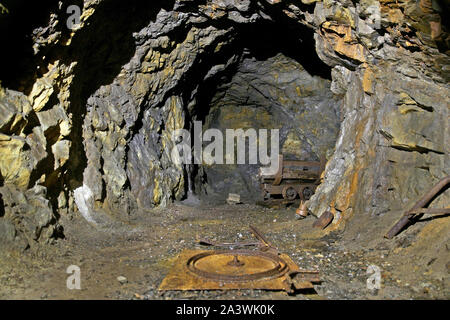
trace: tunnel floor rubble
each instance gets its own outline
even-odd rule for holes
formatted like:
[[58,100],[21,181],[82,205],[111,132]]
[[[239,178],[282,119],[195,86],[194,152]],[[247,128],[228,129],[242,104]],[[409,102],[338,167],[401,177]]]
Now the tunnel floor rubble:
[[[448,277],[439,279],[433,276],[432,268],[425,273],[412,263],[408,265],[398,254],[399,242],[382,239],[377,245],[358,248],[341,239],[341,233],[337,231],[329,232],[312,228],[315,218],[310,216],[302,220],[295,220],[295,205],[285,208],[265,208],[254,205],[202,205],[198,207],[175,204],[168,208],[150,213],[144,218],[124,224],[126,228],[119,232],[98,231],[75,213],[70,220],[65,216],[66,239],[57,241],[54,245],[41,247],[24,253],[2,252],[0,259],[0,299],[302,299],[422,299],[449,298]],[[169,272],[180,253],[187,249],[205,249],[198,243],[203,237],[218,242],[239,241],[255,241],[248,229],[249,224],[257,226],[281,252],[286,253],[300,268],[320,270],[322,283],[314,285],[314,290],[292,294],[284,292],[257,290],[202,290],[181,292],[175,291],[158,291],[158,287]],[[69,275],[65,272],[70,265],[80,266],[81,275],[81,290],[67,290],[66,282]],[[380,269],[381,289],[368,289],[367,282],[372,275],[366,271],[371,266],[376,266]],[[411,234],[415,230],[406,230],[405,237]]]

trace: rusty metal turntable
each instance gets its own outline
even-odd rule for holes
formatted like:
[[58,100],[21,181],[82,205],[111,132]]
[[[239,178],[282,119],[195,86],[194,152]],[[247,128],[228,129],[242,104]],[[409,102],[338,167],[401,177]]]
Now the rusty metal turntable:
[[302,270],[285,254],[281,254],[266,241],[256,229],[252,227],[252,231],[262,243],[257,249],[239,249],[243,244],[234,244],[237,249],[221,250],[184,250],[179,256],[175,264],[161,284],[158,290],[219,290],[242,289],[284,290],[288,292],[303,289],[312,289],[315,282],[319,282],[318,271],[312,270]]

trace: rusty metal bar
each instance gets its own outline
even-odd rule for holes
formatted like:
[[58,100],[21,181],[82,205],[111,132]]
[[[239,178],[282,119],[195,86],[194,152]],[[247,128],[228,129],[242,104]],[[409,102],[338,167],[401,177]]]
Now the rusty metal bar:
[[450,208],[421,208],[419,209],[418,209],[405,213],[405,215],[416,214],[426,214],[433,215],[450,214]]
[[414,212],[417,210],[421,209],[429,203],[433,198],[437,194],[450,182],[450,175],[442,179],[413,206],[410,210],[406,211],[404,215],[388,232],[385,236],[385,238],[390,239],[396,235],[413,219],[416,214]]
[[198,241],[199,244],[208,246],[225,247],[240,247],[255,246],[259,246],[262,244],[259,242],[245,242],[225,243],[220,243],[210,240],[204,239],[202,239]]
[[272,248],[276,248],[272,246],[272,245],[262,234],[256,227],[250,225],[249,227],[253,235],[259,240],[266,246]]
[[331,211],[326,211],[313,223],[313,227],[316,228],[324,229],[333,221],[334,217],[333,213],[329,212]]

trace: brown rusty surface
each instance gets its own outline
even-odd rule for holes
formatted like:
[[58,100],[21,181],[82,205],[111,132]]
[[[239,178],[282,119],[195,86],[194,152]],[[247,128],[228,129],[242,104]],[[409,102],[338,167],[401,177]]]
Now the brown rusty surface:
[[323,229],[327,227],[333,220],[334,219],[334,215],[331,212],[327,211],[326,211],[313,223],[313,227]]
[[259,176],[263,193],[270,195],[282,195],[285,200],[295,200],[299,195],[301,200],[308,200],[309,196],[304,195],[303,192],[307,187],[313,193],[320,182],[322,173],[325,165],[325,160],[323,157],[319,163],[319,161],[284,160],[283,159],[283,155],[279,155],[278,160],[279,165],[278,170],[274,175],[263,175],[260,168]]
[[308,215],[308,209],[305,202],[302,200],[300,204],[298,210],[297,208],[296,213],[299,217],[303,218],[306,218]]
[[[158,290],[220,290],[243,289],[282,290],[291,291],[294,284],[297,289],[313,288],[311,281],[318,281],[318,272],[302,270],[285,254],[273,255],[256,251],[220,251],[198,250],[184,250],[179,256],[175,264],[161,284]],[[296,281],[291,280],[291,273],[300,275]]]
[[263,244],[268,247],[276,248],[263,236],[263,234],[255,227],[250,225],[249,227],[253,235]]
[[439,215],[450,214],[450,208],[420,208],[408,212],[403,215],[408,216],[411,214],[415,214],[434,215]]

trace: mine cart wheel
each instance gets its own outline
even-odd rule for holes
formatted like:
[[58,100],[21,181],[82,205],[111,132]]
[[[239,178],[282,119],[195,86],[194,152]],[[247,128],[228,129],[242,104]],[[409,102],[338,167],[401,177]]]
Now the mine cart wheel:
[[284,187],[282,191],[283,198],[287,200],[294,200],[297,196],[298,195],[297,190],[293,187]]
[[309,200],[310,198],[313,194],[313,190],[309,187],[305,187],[302,191],[303,196],[304,200]]

